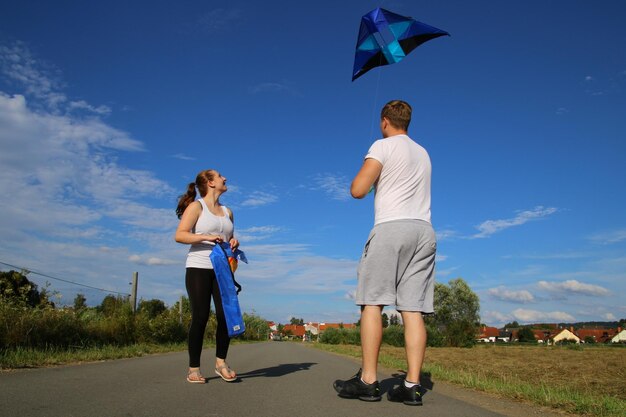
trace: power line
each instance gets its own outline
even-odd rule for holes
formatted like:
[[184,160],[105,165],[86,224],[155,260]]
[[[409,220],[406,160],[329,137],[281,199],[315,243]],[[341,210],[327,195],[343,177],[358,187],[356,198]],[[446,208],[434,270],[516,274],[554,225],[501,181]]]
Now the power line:
[[130,294],[109,290],[104,289],[83,284],[67,280],[55,277],[35,271],[29,268],[14,265],[0,261],[0,265],[1,264],[14,268],[27,271],[31,273],[55,280],[61,281],[67,283],[100,291],[126,296],[130,296]]

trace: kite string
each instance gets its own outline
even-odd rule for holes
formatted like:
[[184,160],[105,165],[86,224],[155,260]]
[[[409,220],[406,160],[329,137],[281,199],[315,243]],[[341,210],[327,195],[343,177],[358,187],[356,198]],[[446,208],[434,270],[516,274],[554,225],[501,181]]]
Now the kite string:
[[[370,139],[375,140],[373,130],[374,132],[374,124],[378,124],[379,118],[377,115],[377,103],[380,85],[381,71],[377,71],[378,74],[377,77],[375,92],[373,105],[372,110],[371,124],[370,131]],[[381,54],[378,65],[379,69],[382,64],[382,54]],[[378,7],[382,7],[386,0],[380,0],[380,3]]]
[[[380,121],[376,114],[377,108],[377,103],[379,91],[381,75],[381,71],[377,71],[378,75],[377,76],[376,86],[375,91],[373,103],[370,130],[370,138],[374,141],[374,124]],[[379,63],[382,63],[382,55]]]

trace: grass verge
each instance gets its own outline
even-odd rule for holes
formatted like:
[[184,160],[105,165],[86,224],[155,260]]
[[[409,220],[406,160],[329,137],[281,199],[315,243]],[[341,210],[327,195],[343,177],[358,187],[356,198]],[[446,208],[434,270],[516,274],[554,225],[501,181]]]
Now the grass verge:
[[[622,349],[596,348],[574,349],[547,347],[516,347],[478,346],[472,349],[454,348],[428,348],[422,372],[432,378],[517,400],[521,400],[584,416],[605,417],[626,417],[626,380],[623,375],[626,370],[626,351]],[[379,363],[386,368],[406,370],[403,348],[382,346]],[[344,345],[327,345],[317,343],[313,345],[320,349],[354,357],[361,357],[360,346]]]
[[8,369],[29,368],[52,366],[74,363],[90,362],[135,357],[158,353],[165,353],[175,351],[180,351],[186,349],[186,343],[178,343],[174,344],[136,344],[125,346],[118,346],[110,345],[99,347],[62,349],[57,348],[41,349],[32,349],[20,348],[0,350],[0,369],[4,370]]

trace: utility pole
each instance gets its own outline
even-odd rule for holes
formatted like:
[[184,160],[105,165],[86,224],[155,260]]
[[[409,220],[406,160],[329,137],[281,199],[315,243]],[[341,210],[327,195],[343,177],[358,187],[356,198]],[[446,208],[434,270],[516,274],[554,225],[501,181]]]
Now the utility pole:
[[183,300],[184,298],[181,294],[179,304],[179,323],[182,324],[183,322]]
[[137,296],[138,276],[138,272],[134,272],[133,274],[133,278],[131,292],[131,299],[130,299],[132,311],[134,314],[136,311]]

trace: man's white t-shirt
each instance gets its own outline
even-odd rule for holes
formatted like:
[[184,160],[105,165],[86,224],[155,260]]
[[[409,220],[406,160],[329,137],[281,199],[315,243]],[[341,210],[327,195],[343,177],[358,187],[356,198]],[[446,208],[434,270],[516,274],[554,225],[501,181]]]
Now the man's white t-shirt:
[[416,219],[431,222],[431,163],[430,158],[426,150],[406,135],[397,135],[375,141],[370,148],[364,159],[371,158],[379,161],[382,165],[382,170],[378,180],[375,185],[375,224],[402,219]]

